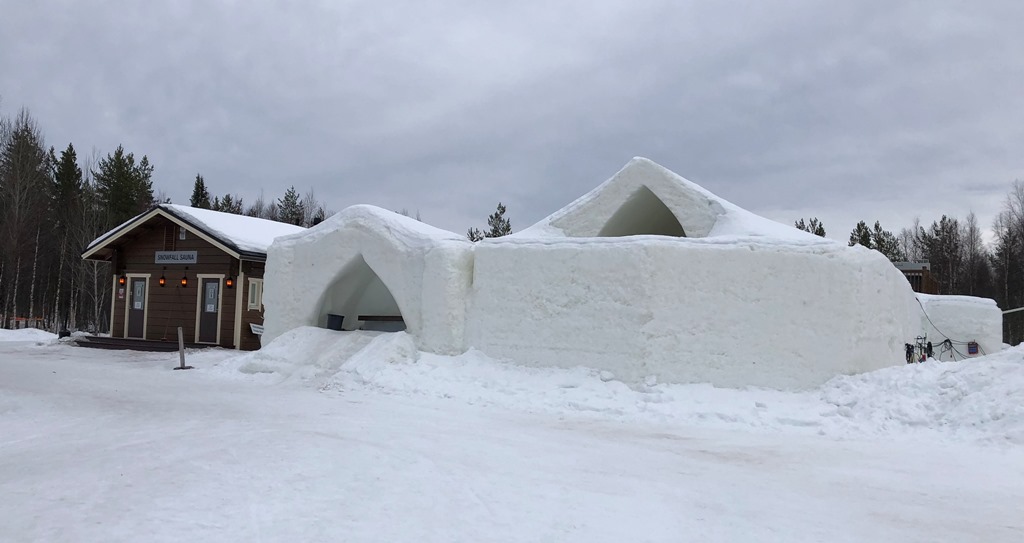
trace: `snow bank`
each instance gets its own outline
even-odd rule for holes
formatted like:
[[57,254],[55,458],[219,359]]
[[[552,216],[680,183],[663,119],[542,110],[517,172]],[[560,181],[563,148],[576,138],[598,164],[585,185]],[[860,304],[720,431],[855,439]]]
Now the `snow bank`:
[[14,330],[0,329],[0,342],[49,342],[58,338],[57,335],[43,330],[27,328]]
[[284,334],[259,351],[225,361],[224,368],[246,376],[256,373],[275,381],[299,378],[321,391],[371,390],[388,394],[440,398],[464,403],[567,416],[598,417],[627,421],[663,422],[707,427],[775,432],[820,434],[838,438],[874,436],[908,436],[918,432],[939,433],[948,438],[997,444],[1024,445],[1024,347],[1011,348],[996,354],[960,362],[938,362],[893,366],[853,376],[839,376],[813,389],[798,392],[753,388],[718,388],[705,384],[672,384],[649,379],[645,382],[627,385],[614,373],[586,367],[530,367],[498,361],[475,349],[453,357],[416,351],[410,335],[364,332],[338,334],[307,326]]
[[[1002,313],[994,300],[979,297],[917,294],[917,310],[920,321],[920,335],[926,336],[928,341],[932,342],[937,356],[944,360],[961,359],[968,354],[967,342],[978,342],[980,349],[979,355],[995,353],[1003,349],[1002,336]],[[952,345],[956,350],[943,350],[939,344],[947,339],[951,340]]]
[[821,396],[824,401],[837,407],[836,414],[860,429],[873,429],[878,433],[897,433],[909,428],[939,429],[946,432],[1024,445],[1024,347],[1016,347],[992,355],[955,362],[930,361],[885,369],[860,375],[837,377],[822,387]]

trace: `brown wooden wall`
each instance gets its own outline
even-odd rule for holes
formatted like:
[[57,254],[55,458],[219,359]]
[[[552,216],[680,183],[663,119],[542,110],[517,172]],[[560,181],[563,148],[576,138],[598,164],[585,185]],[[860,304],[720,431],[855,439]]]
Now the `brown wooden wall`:
[[243,296],[242,319],[240,341],[242,350],[256,350],[261,347],[259,335],[253,334],[249,325],[254,324],[262,325],[264,320],[263,316],[262,305],[260,310],[248,310],[248,301],[249,286],[248,281],[251,278],[263,278],[264,274],[265,264],[261,262],[242,262],[243,268],[245,275],[245,285],[238,285],[239,292]]
[[[239,261],[188,230],[185,240],[178,240],[178,226],[163,217],[155,217],[118,240],[118,250],[113,259],[114,276],[133,273],[149,273],[148,316],[145,337],[151,340],[177,340],[177,327],[182,326],[186,343],[195,341],[197,303],[201,292],[198,274],[220,274],[237,279],[239,271]],[[219,345],[230,348],[234,346],[236,296],[243,296],[241,348],[259,349],[259,340],[249,329],[248,322],[262,323],[262,313],[246,309],[248,283],[229,288],[222,282],[222,294],[220,312],[221,328]],[[197,264],[185,266],[155,264],[155,251],[197,251]],[[125,298],[129,297],[130,277],[123,298],[118,298],[118,287],[114,292],[113,324],[112,335],[118,337],[124,336],[125,310]],[[247,274],[251,271],[262,278],[264,263],[245,263]],[[160,287],[157,281],[162,274],[167,278],[166,286]],[[181,277],[187,274],[189,282],[185,288],[180,285]]]

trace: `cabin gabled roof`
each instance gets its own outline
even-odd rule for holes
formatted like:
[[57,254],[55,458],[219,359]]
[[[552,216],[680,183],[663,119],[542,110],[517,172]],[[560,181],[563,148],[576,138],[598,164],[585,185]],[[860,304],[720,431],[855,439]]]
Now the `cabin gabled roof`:
[[91,242],[82,253],[83,259],[106,260],[110,257],[112,247],[122,238],[144,224],[157,217],[162,217],[182,227],[234,257],[244,260],[265,261],[267,249],[276,237],[295,233],[305,230],[301,227],[264,219],[172,204],[159,204],[109,231]]

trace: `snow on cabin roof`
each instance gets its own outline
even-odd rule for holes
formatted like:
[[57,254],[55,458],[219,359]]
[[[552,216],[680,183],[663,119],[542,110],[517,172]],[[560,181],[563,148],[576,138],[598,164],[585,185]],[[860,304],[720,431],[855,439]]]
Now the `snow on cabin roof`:
[[149,210],[129,220],[99,237],[89,244],[82,256],[87,257],[129,230],[157,215],[165,215],[198,231],[219,242],[232,252],[242,255],[265,255],[268,248],[276,237],[297,233],[306,230],[302,227],[259,218],[173,204],[158,204]]

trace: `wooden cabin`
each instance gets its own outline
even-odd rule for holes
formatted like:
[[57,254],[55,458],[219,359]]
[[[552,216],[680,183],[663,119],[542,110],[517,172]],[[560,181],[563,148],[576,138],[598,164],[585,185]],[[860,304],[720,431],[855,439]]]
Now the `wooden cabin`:
[[107,261],[112,264],[111,337],[153,341],[177,341],[177,327],[182,327],[186,343],[249,350],[259,349],[263,319],[262,290],[267,248],[275,237],[302,231],[301,227],[257,218],[171,204],[159,204],[94,240],[83,253],[83,259]]
[[930,266],[929,262],[894,262],[894,265],[904,274],[911,286],[914,292],[929,294],[939,294],[939,286],[938,282],[929,270]]

